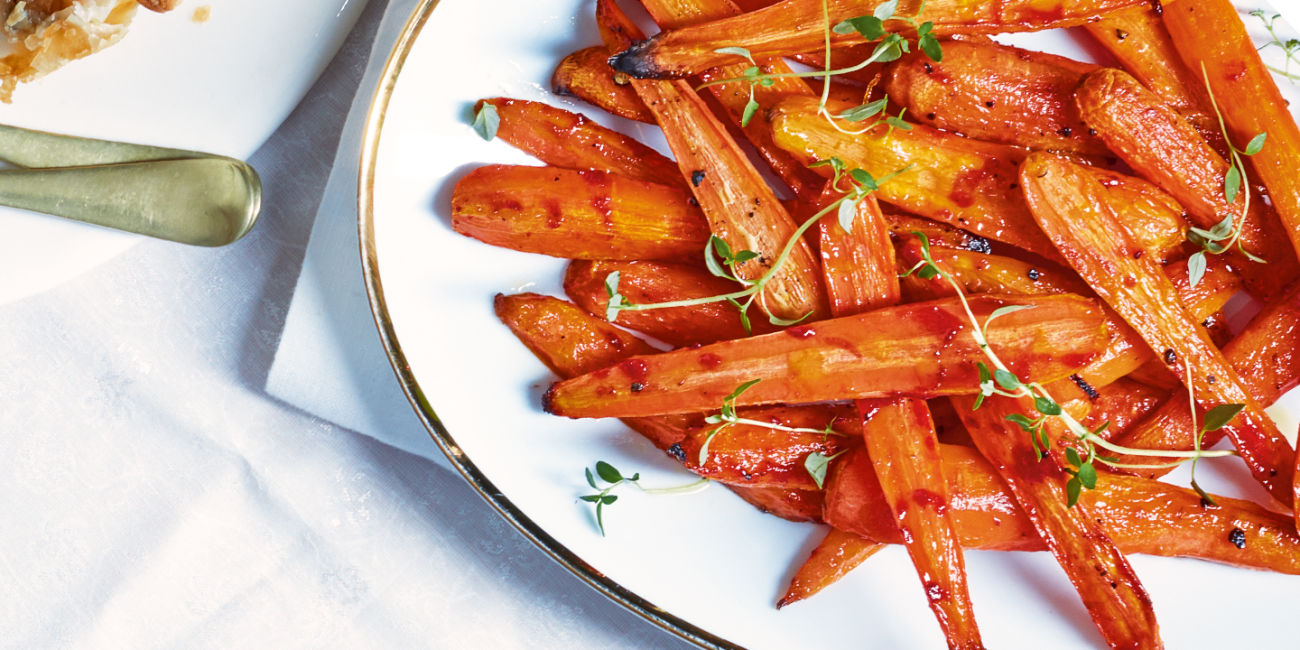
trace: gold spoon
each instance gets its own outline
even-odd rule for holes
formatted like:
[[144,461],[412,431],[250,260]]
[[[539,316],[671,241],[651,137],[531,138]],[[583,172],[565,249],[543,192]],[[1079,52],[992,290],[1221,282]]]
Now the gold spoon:
[[59,135],[0,125],[0,159],[24,168],[0,171],[0,205],[30,210],[173,241],[202,246],[220,246],[234,242],[251,230],[261,210],[261,182],[254,168],[236,159],[204,153]]

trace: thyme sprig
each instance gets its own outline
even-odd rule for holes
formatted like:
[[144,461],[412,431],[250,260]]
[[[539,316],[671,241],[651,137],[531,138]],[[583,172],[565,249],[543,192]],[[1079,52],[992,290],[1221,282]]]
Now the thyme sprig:
[[731,426],[738,425],[747,425],[787,433],[809,433],[827,436],[845,436],[833,428],[835,423],[833,418],[824,428],[793,427],[738,416],[735,405],[736,399],[762,380],[754,379],[741,384],[730,394],[724,398],[719,412],[705,418],[705,423],[720,425],[707,433],[698,455],[698,464],[703,465],[707,462],[709,446],[715,437]]
[[[865,133],[883,123],[890,133],[894,129],[909,130],[913,127],[902,119],[906,109],[893,116],[887,114],[888,96],[835,114],[828,109],[832,77],[858,72],[874,63],[891,62],[912,51],[913,43],[901,34],[887,31],[885,21],[895,20],[903,22],[916,31],[915,47],[936,62],[942,61],[942,46],[933,32],[934,24],[929,21],[917,24],[913,17],[897,15],[899,0],[883,1],[871,14],[848,19],[832,26],[830,19],[828,1],[822,0],[825,50],[825,69],[799,72],[764,73],[748,49],[736,46],[717,48],[714,53],[740,55],[750,63],[741,76],[710,81],[699,86],[697,90],[721,84],[746,83],[749,88],[749,98],[742,112],[741,127],[747,126],[760,107],[754,95],[755,86],[771,87],[780,78],[821,78],[823,85],[818,112],[842,133],[856,135]],[[832,33],[844,35],[856,33],[869,42],[878,43],[871,55],[855,65],[833,69],[831,54]],[[878,119],[859,130],[848,130],[838,125],[837,121],[860,123],[879,115]],[[924,9],[923,1],[917,10],[918,16]]]
[[[742,323],[747,332],[753,332],[748,310],[756,303],[771,324],[784,327],[796,324],[810,316],[811,312],[798,319],[783,319],[771,313],[763,299],[763,292],[768,283],[781,271],[805,233],[822,218],[833,212],[838,213],[841,226],[848,230],[852,223],[851,216],[859,201],[878,189],[880,185],[909,170],[910,166],[890,173],[879,179],[858,168],[844,174],[844,162],[834,159],[829,164],[836,168],[835,187],[846,193],[809,218],[794,231],[771,266],[758,279],[746,280],[736,271],[739,265],[761,257],[757,252],[745,250],[735,252],[719,237],[711,236],[704,251],[706,265],[712,274],[738,283],[743,287],[735,291],[706,297],[653,303],[633,303],[619,292],[620,275],[616,271],[606,276],[605,285],[608,297],[606,319],[613,322],[621,312],[695,306],[726,301],[739,311]],[[841,188],[840,181],[847,181],[848,188]]]
[[1203,80],[1225,141],[1229,148],[1229,167],[1222,181],[1225,201],[1230,205],[1234,203],[1239,194],[1244,198],[1240,214],[1228,214],[1209,230],[1195,227],[1189,228],[1187,236],[1190,242],[1202,248],[1188,258],[1189,284],[1194,288],[1202,280],[1207,268],[1207,255],[1221,255],[1235,247],[1249,260],[1259,263],[1266,263],[1264,259],[1252,254],[1242,246],[1240,239],[1251,204],[1251,193],[1247,178],[1243,156],[1252,156],[1262,150],[1268,135],[1264,132],[1256,134],[1243,149],[1234,145],[1228,132],[1225,120],[1210,85],[1209,77],[1204,63],[1201,64]]
[[1300,79],[1300,74],[1292,73],[1290,69],[1293,62],[1300,62],[1300,39],[1283,39],[1276,33],[1275,23],[1282,15],[1275,13],[1270,15],[1262,9],[1257,9],[1250,12],[1251,15],[1260,19],[1270,36],[1270,40],[1257,49],[1262,51],[1271,47],[1282,50],[1285,57],[1284,63],[1282,68],[1266,64],[1269,70],[1286,78],[1293,84]]
[[[612,465],[604,461],[598,461],[593,468],[585,469],[586,482],[598,493],[580,496],[579,500],[594,504],[594,512],[597,526],[603,537],[606,533],[603,521],[603,508],[618,501],[618,495],[612,493],[615,489],[628,484],[635,486],[645,493],[662,495],[689,494],[697,492],[705,488],[711,481],[705,478],[681,486],[665,488],[645,488],[640,483],[640,473],[635,473],[630,476],[625,476]],[[601,483],[606,484],[602,488]]]
[[[954,277],[937,265],[931,255],[928,238],[924,233],[913,231],[921,241],[922,260],[906,272],[905,276],[915,273],[923,279],[939,278],[948,283],[955,292],[972,327],[971,334],[989,363],[978,362],[981,389],[973,407],[978,408],[986,397],[997,395],[1016,399],[1029,398],[1034,402],[1036,415],[1012,414],[1005,418],[1030,435],[1037,457],[1041,460],[1047,456],[1052,443],[1044,428],[1050,419],[1058,420],[1074,437],[1073,443],[1081,449],[1066,445],[1064,454],[1069,467],[1063,468],[1071,477],[1067,484],[1067,497],[1070,507],[1077,503],[1083,489],[1094,489],[1097,482],[1096,462],[1122,469],[1162,468],[1200,459],[1238,455],[1233,450],[1212,451],[1200,449],[1199,440],[1194,451],[1180,451],[1136,449],[1112,443],[1100,435],[1110,423],[1091,430],[1076,419],[1038,382],[1024,382],[1010,370],[991,347],[987,336],[989,324],[999,317],[1031,307],[1022,305],[1005,306],[995,309],[981,325],[972,309],[962,286]],[[1121,463],[1117,457],[1103,454],[1099,450],[1113,454],[1139,457],[1180,459],[1173,463],[1146,465]],[[1225,425],[1232,417],[1222,418],[1233,407],[1232,416],[1241,410],[1239,405],[1224,405],[1212,410],[1217,416],[1212,424],[1207,416],[1207,424]]]

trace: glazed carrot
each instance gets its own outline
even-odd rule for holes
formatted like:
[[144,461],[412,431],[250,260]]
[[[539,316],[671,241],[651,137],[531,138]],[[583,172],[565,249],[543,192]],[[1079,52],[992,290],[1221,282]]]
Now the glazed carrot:
[[[630,301],[643,304],[713,296],[735,291],[735,284],[694,266],[643,261],[578,261],[570,264],[564,277],[564,291],[569,298],[593,314],[602,315],[606,313],[609,298],[605,282],[612,272],[620,273],[619,292]],[[710,343],[749,336],[736,308],[723,301],[698,305],[650,310],[621,312],[617,320],[620,325],[648,335],[676,347]],[[751,326],[756,333],[767,333],[777,329],[764,319],[752,319]]]
[[[1123,552],[1161,556],[1197,558],[1229,565],[1300,575],[1300,537],[1289,518],[1247,501],[1217,497],[1218,508],[1206,508],[1195,491],[1156,481],[1129,476],[1108,474],[1100,477],[1096,489],[1083,491],[1079,503],[1092,510],[1105,530]],[[1046,546],[991,465],[972,448],[940,444],[944,471],[952,496],[951,504],[962,544],[965,548],[1007,551],[1043,551]],[[848,453],[827,477],[825,518],[828,524],[848,533],[888,543],[901,543],[901,538],[866,455],[860,450]]]
[[884,547],[885,545],[857,535],[832,528],[801,565],[793,577],[787,590],[776,605],[778,609],[809,598],[840,579]]
[[1249,160],[1267,188],[1293,246],[1291,262],[1300,250],[1300,180],[1295,172],[1300,166],[1300,131],[1270,72],[1264,65],[1233,4],[1227,0],[1200,0],[1196,2],[1174,3],[1164,15],[1164,22],[1183,61],[1195,72],[1203,69],[1236,145],[1242,147],[1259,133],[1267,133],[1265,146]]
[[1186,241],[1185,232],[1188,225],[1184,215],[1184,209],[1175,198],[1156,185],[1140,178],[1103,169],[1092,167],[1090,171],[1114,199],[1113,204],[1117,207],[1116,216],[1144,253],[1164,262],[1179,252]]
[[[715,50],[730,46],[744,47],[760,58],[820,50],[824,44],[823,0],[786,0],[768,7],[729,18],[661,33],[617,55],[610,63],[617,69],[637,77],[682,77],[734,61],[733,55],[721,54]],[[981,0],[929,0],[918,15],[916,3],[909,3],[898,10],[897,14],[914,16],[917,23],[934,22],[934,34],[975,33],[996,33],[1037,30],[1078,25],[1118,9],[1137,5],[1140,0],[1008,0],[992,3]],[[829,0],[826,4],[830,26],[855,17],[871,14],[880,3],[872,0]],[[833,34],[832,41],[837,45],[861,43],[859,35]],[[905,30],[905,24],[892,20],[885,26],[892,31]]]
[[[634,416],[716,410],[741,384],[761,379],[736,399],[735,404],[803,403],[827,400],[901,396],[924,397],[975,393],[979,380],[974,361],[982,358],[961,305],[952,299],[878,309],[868,313],[789,328],[781,332],[648,356],[633,357],[616,366],[552,385],[543,402],[548,412],[571,417]],[[1093,301],[1069,295],[1039,297],[975,296],[970,303],[980,321],[995,309],[1011,303],[1035,306],[999,318],[989,330],[989,343],[1004,352],[1016,374],[1045,382],[1070,375],[1096,355],[1105,344],[1101,311]]]
[[[1064,293],[1087,295],[1091,291],[1072,271],[1050,263],[1032,263],[1010,257],[973,252],[968,250],[938,248],[931,245],[930,253],[937,266],[954,278],[968,294],[998,293],[1024,295],[1048,295]],[[904,295],[911,301],[934,299],[955,295],[955,289],[941,278],[923,279],[913,274],[903,279]],[[908,235],[899,238],[896,249],[902,269],[908,269],[925,260],[919,238]]]
[[[751,94],[751,83],[735,82],[710,86],[709,90],[724,108],[732,121],[739,126],[749,141],[797,197],[811,199],[817,195],[822,184],[819,177],[800,162],[773,142],[771,129],[766,117],[766,110],[786,96],[813,96],[809,87],[801,78],[774,78],[769,85],[754,85],[752,96],[760,108],[745,120]],[[663,29],[671,29],[736,15],[742,12],[731,0],[642,0],[643,5],[656,23]],[[744,77],[751,63],[743,61],[701,72],[700,79],[704,83]],[[791,72],[790,68],[780,57],[757,61],[763,74],[782,74]]]
[[685,187],[676,164],[649,147],[625,135],[596,124],[584,116],[537,102],[505,98],[482,100],[496,107],[500,120],[497,137],[552,166],[583,170],[607,171],[631,178],[664,185]]
[[893,211],[882,211],[890,229],[891,237],[902,238],[918,231],[926,235],[932,248],[943,248],[960,249],[980,253],[994,253],[994,244],[985,238],[947,224],[904,213]]
[[1162,646],[1150,599],[1124,555],[1107,534],[1097,514],[1085,502],[1067,506],[1064,473],[1054,461],[1040,458],[1029,434],[1005,419],[1009,415],[1034,412],[1033,401],[995,396],[985,401],[981,410],[972,410],[973,399],[958,399],[954,403],[978,449],[1002,479],[1040,537],[1069,577],[1106,641],[1114,648],[1157,648]]
[[[1300,383],[1300,283],[1262,309],[1243,332],[1223,349],[1223,354],[1245,383],[1245,387],[1260,404],[1269,405]],[[1118,440],[1119,444],[1133,448],[1183,450],[1192,448],[1194,441],[1188,402],[1185,392],[1180,389],[1169,395],[1155,412],[1136,425]],[[1205,446],[1213,445],[1221,438],[1223,431],[1206,433]],[[1171,470],[1139,470],[1138,475],[1150,477],[1160,476]],[[1144,463],[1153,463],[1152,459],[1144,459]]]
[[684,190],[603,172],[544,167],[492,165],[476,169],[456,183],[452,199],[452,226],[457,232],[496,246],[560,257],[586,259],[652,259],[697,258],[709,239],[708,227]]
[[883,85],[890,99],[907,108],[912,118],[930,126],[961,133],[975,139],[1021,146],[1034,149],[1094,156],[1105,156],[1108,152],[1105,144],[1089,132],[1079,115],[1073,99],[1074,91],[1083,75],[1097,67],[1061,57],[993,43],[953,41],[944,44],[942,61],[934,62],[919,51],[888,65]]
[[817,490],[818,486],[805,467],[808,454],[817,453],[830,457],[861,443],[862,428],[853,409],[819,405],[795,407],[767,407],[739,409],[736,415],[745,419],[779,426],[820,431],[829,427],[836,433],[787,432],[753,424],[737,423],[728,425],[700,424],[689,429],[680,444],[682,462],[689,469],[701,476],[727,484],[745,486],[776,486],[791,489]]
[[[838,46],[832,50],[830,60],[830,69],[837,70],[853,68],[872,56],[875,45],[870,43],[861,43],[856,45]],[[862,86],[858,91],[856,99],[852,101],[851,106],[866,103],[862,92],[879,84],[885,65],[876,61],[861,69],[840,75],[836,75],[835,79],[849,80]],[[823,70],[827,70],[827,60],[824,48],[790,56],[790,58],[812,68]],[[873,96],[872,99],[880,99]]]
[[819,523],[822,519],[823,495],[822,490],[803,490],[774,487],[746,487],[729,485],[728,488],[738,496],[761,511],[790,521]]
[[1108,423],[1108,426],[1098,434],[1110,441],[1120,436],[1134,424],[1141,420],[1158,407],[1168,392],[1136,381],[1127,377],[1106,386],[1095,389],[1095,396],[1089,394],[1090,408],[1088,414],[1079,421],[1090,430],[1095,431]]
[[928,603],[939,622],[950,648],[983,648],[967,586],[964,558],[949,508],[948,486],[944,478],[935,431],[925,400],[902,399],[875,404],[865,401],[857,402],[864,418],[864,440],[887,503],[902,534],[903,541],[922,581]]
[[1299,263],[1284,238],[1271,232],[1269,217],[1262,201],[1253,200],[1243,222],[1241,216],[1248,192],[1239,192],[1231,204],[1225,198],[1224,181],[1229,165],[1181,115],[1126,73],[1113,69],[1101,69],[1085,77],[1077,92],[1077,102],[1084,118],[1117,155],[1143,176],[1166,191],[1185,207],[1195,224],[1204,229],[1210,229],[1230,215],[1242,223],[1241,244],[1250,253],[1270,262],[1264,265],[1241,261],[1243,273],[1261,297],[1271,296],[1296,275]]
[[1216,119],[1211,115],[1209,99],[1200,75],[1194,73],[1179,59],[1177,51],[1160,17],[1148,7],[1140,6],[1114,12],[1096,21],[1084,24],[1084,28],[1133,76],[1191,122],[1212,142],[1222,139]]
[[[765,274],[777,260],[796,229],[794,221],[724,126],[711,112],[697,93],[685,82],[634,81],[632,85],[655,115],[678,162],[681,173],[688,181],[713,233],[725,241],[733,251],[750,250],[760,256],[737,266],[737,272],[743,279],[754,280]],[[785,264],[763,289],[762,300],[770,314],[783,319],[794,320],[825,313],[816,260],[804,242],[798,241]],[[612,0],[600,0],[597,5],[598,22],[603,23],[607,34],[625,34],[632,28]]]
[[[892,400],[860,400],[855,403],[862,422],[862,435],[890,506],[904,534],[905,546],[920,578],[930,606],[951,648],[983,648],[967,585],[964,557],[948,512],[948,494],[937,449],[937,435],[925,400],[904,398]],[[842,223],[823,221],[822,251],[833,315],[843,316],[897,303],[901,293],[888,231],[873,195],[859,200],[847,233]],[[835,188],[829,182],[821,200],[830,203]]]
[[[858,201],[850,228],[847,232],[836,219],[825,218],[819,223],[820,235],[819,251],[832,314],[839,316],[858,313],[874,307],[898,303],[900,296],[900,287],[888,225],[873,194]],[[819,209],[833,202],[841,195],[827,182],[827,187],[814,205]]]
[[616,73],[608,66],[609,50],[603,46],[592,46],[575,52],[562,59],[553,74],[551,84],[553,92],[560,95],[577,97],[614,115],[642,122],[653,124],[654,118],[628,83],[626,75]]
[[1054,241],[1066,259],[1101,298],[1128,322],[1179,377],[1188,377],[1198,403],[1205,410],[1221,404],[1243,404],[1245,410],[1225,429],[1255,478],[1282,503],[1290,504],[1295,452],[1231,366],[1177,299],[1175,288],[1152,260],[1128,254],[1134,245],[1117,223],[1099,184],[1073,163],[1050,155],[1034,153],[1023,163],[1021,177],[1028,203],[1043,230]]
[[1005,145],[975,141],[921,126],[905,131],[896,129],[887,133],[883,127],[862,135],[846,136],[819,114],[816,98],[790,98],[777,105],[770,114],[777,144],[810,162],[838,157],[849,169],[861,168],[879,179],[903,169],[908,170],[882,184],[876,195],[879,200],[920,216],[937,220],[1047,257],[1056,255],[1048,243],[1037,230],[1016,189],[1016,168],[1024,152]]

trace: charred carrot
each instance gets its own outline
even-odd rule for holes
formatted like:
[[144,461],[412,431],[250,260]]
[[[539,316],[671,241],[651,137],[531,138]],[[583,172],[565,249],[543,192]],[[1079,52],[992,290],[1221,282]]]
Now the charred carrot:
[[654,259],[697,258],[709,239],[708,227],[684,190],[603,172],[544,167],[495,165],[478,168],[457,182],[452,197],[452,227],[458,232],[489,244],[523,251],[576,259]]
[[1097,67],[1061,57],[993,43],[954,41],[944,44],[942,60],[936,63],[919,51],[888,65],[883,86],[892,100],[907,108],[913,118],[925,124],[982,140],[1021,146],[1034,149],[1101,157],[1108,153],[1105,143],[1090,133],[1080,117],[1074,102],[1074,91],[1083,75]]
[[[1294,575],[1300,574],[1300,537],[1289,518],[1247,501],[1217,497],[1218,508],[1205,508],[1201,496],[1192,490],[1152,480],[1122,475],[1103,475],[1094,490],[1083,491],[1079,503],[1090,509],[1122,552],[1171,557],[1186,557]],[[1045,544],[993,468],[972,448],[940,444],[945,476],[952,494],[951,504],[961,541],[966,548],[1007,551],[1045,551]],[[827,523],[845,532],[887,543],[901,543],[901,535],[882,494],[869,459],[860,449],[845,456],[827,479],[825,515]],[[1244,545],[1234,544],[1233,540],[1244,540]]]
[[918,232],[925,235],[933,248],[961,249],[979,253],[993,253],[995,246],[989,239],[940,222],[894,211],[882,211],[889,226],[892,238],[904,238]]
[[[733,123],[737,124],[750,142],[774,171],[798,198],[813,199],[821,188],[820,178],[795,158],[774,144],[771,129],[766,117],[766,110],[786,96],[813,96],[809,86],[799,78],[776,77],[767,85],[751,85],[746,81],[712,84],[709,89],[726,111]],[[742,12],[729,0],[643,0],[643,5],[660,28],[671,29],[736,15]],[[699,79],[706,83],[743,78],[751,63],[742,61],[702,72]],[[755,61],[763,74],[787,74],[792,70],[780,57]]]
[[[754,251],[759,256],[737,266],[739,276],[748,280],[757,279],[769,271],[796,230],[796,224],[722,123],[713,115],[699,95],[685,82],[634,81],[633,86],[656,117],[677,159],[680,172],[689,183],[714,235],[725,241],[733,251]],[[762,303],[770,314],[782,319],[796,320],[825,313],[816,260],[804,242],[798,241],[784,265],[763,289]],[[610,35],[625,34],[633,28],[612,0],[600,0],[597,5],[597,19]]]
[[1262,132],[1267,134],[1264,146],[1249,159],[1267,188],[1293,247],[1289,261],[1294,262],[1300,249],[1300,180],[1295,172],[1300,166],[1300,131],[1270,72],[1264,65],[1233,4],[1227,0],[1201,0],[1196,2],[1176,3],[1164,15],[1164,22],[1182,59],[1195,72],[1203,71],[1235,143],[1241,147]]
[[496,109],[501,123],[496,136],[549,165],[572,169],[607,171],[631,178],[664,185],[685,187],[676,164],[653,149],[625,135],[596,124],[584,116],[537,102],[505,98],[484,99],[479,105],[490,102]]
[[885,545],[857,535],[832,528],[812,551],[793,576],[787,590],[777,603],[778,609],[809,598],[840,579],[884,547]]
[[[550,412],[571,417],[634,416],[716,410],[739,386],[761,379],[733,400],[736,405],[813,402],[827,400],[901,396],[923,397],[976,393],[979,379],[975,361],[983,359],[959,301],[950,299],[878,309],[864,314],[789,328],[781,332],[650,356],[633,357],[616,366],[555,384],[547,393],[544,406]],[[1105,343],[1102,314],[1095,302],[1071,295],[1039,297],[978,296],[970,304],[981,321],[996,308],[1010,304],[1027,304],[1035,307],[1000,317],[989,330],[990,344],[1003,351],[1017,375],[1045,382],[1070,375],[1101,351]]]
[[1190,121],[1212,142],[1222,139],[1216,119],[1210,114],[1210,106],[1201,77],[1183,64],[1159,15],[1147,6],[1138,6],[1114,12],[1096,21],[1087,23],[1083,26],[1127,71]]
[[972,140],[919,125],[908,131],[880,127],[862,135],[846,136],[819,114],[817,99],[792,97],[778,104],[770,115],[777,143],[809,163],[840,158],[849,169],[860,168],[878,178],[903,170],[901,174],[882,184],[876,195],[884,203],[1049,257],[1056,255],[1048,243],[1035,228],[1019,194],[1015,171],[1024,151],[1003,145]]
[[[654,78],[682,77],[734,61],[733,56],[716,52],[723,47],[745,47],[759,58],[815,51],[823,47],[825,35],[818,27],[825,24],[828,16],[831,25],[863,15],[871,15],[881,2],[870,0],[829,0],[823,9],[823,0],[786,0],[764,8],[721,20],[664,32],[617,55],[610,63],[617,69],[637,77]],[[913,15],[916,23],[933,22],[936,35],[960,33],[997,33],[1037,30],[1078,25],[1120,9],[1137,5],[1141,0],[1048,0],[1010,0],[993,3],[976,0],[929,0],[918,15],[914,6],[901,11]],[[831,34],[835,45],[861,43],[860,36]],[[889,21],[884,25],[893,32],[907,29],[901,21]]]
[[575,52],[562,59],[552,76],[552,89],[555,94],[577,97],[614,115],[642,122],[654,124],[654,116],[646,108],[624,74],[615,72],[608,64],[609,50],[603,46],[592,46]]
[[[568,266],[564,280],[565,293],[570,299],[593,314],[606,314],[609,298],[605,282],[611,273],[619,273],[619,293],[634,303],[646,304],[713,296],[733,291],[735,286],[733,282],[715,276],[695,266],[639,261],[576,261]],[[677,347],[741,338],[749,335],[736,309],[726,303],[712,302],[696,305],[620,313],[618,320],[620,325],[648,335]],[[754,332],[765,333],[776,330],[764,319],[754,319],[750,324]]]
[[1242,404],[1245,410],[1225,429],[1255,478],[1282,503],[1290,504],[1295,453],[1225,358],[1177,300],[1175,287],[1152,260],[1131,255],[1134,245],[1116,221],[1099,184],[1076,164],[1047,154],[1034,153],[1023,164],[1021,176],[1028,202],[1039,224],[1082,278],[1130,325],[1179,377],[1188,378],[1198,404],[1204,409],[1223,404]]
[[1097,514],[1083,502],[1067,507],[1065,474],[1055,462],[1042,457],[1027,433],[1005,418],[1010,415],[1034,412],[1033,400],[993,396],[978,410],[972,410],[973,400],[963,399],[954,403],[978,449],[1006,484],[1012,497],[1025,513],[1033,528],[1071,580],[1104,638],[1114,648],[1157,648],[1162,646],[1151,601],[1128,561],[1106,532]]

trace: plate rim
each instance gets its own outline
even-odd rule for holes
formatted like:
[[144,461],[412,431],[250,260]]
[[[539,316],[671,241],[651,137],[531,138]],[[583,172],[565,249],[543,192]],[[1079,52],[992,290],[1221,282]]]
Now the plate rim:
[[369,306],[384,352],[408,401],[433,441],[470,486],[501,516],[548,556],[591,587],[658,628],[703,648],[742,648],[655,605],[599,571],[553,537],[529,517],[493,484],[464,452],[436,413],[410,368],[389,315],[378,264],[378,253],[374,233],[374,184],[378,153],[390,100],[411,50],[441,0],[421,0],[408,18],[384,65],[367,111],[362,135],[357,190],[359,252]]

